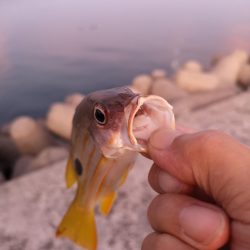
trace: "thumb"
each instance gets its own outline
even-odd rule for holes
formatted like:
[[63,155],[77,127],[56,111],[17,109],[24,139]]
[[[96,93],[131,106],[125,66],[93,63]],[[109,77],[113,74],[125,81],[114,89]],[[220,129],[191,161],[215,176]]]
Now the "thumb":
[[[250,245],[250,215],[250,191],[249,187],[250,169],[250,151],[248,147],[241,144],[226,134],[216,131],[209,131],[179,136],[166,130],[159,130],[151,136],[148,147],[149,154],[153,160],[161,169],[166,171],[171,175],[183,182],[200,188],[213,198],[227,213],[233,221],[234,225],[232,229],[236,238],[233,238],[234,244],[238,246],[239,242],[246,241],[246,244]],[[243,230],[245,234],[238,233]]]

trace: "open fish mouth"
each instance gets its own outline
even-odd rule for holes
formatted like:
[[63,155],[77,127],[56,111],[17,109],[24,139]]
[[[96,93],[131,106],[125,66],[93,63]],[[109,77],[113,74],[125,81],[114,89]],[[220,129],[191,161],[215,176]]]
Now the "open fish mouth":
[[124,119],[119,130],[115,131],[116,132],[112,131],[111,135],[107,143],[101,144],[101,150],[105,157],[110,158],[116,158],[125,152],[123,150],[128,150],[146,153],[148,141],[152,133],[157,130],[161,128],[166,128],[170,130],[175,130],[175,120],[172,106],[164,99],[160,96],[150,95],[146,97],[135,95],[128,105],[124,109]]
[[127,131],[130,143],[133,149],[142,152],[147,152],[147,143],[150,136],[153,132],[161,128],[168,128],[171,130],[175,130],[175,120],[172,106],[164,99],[158,96],[151,95],[146,97],[136,96],[128,107],[126,107],[125,113],[127,117]]

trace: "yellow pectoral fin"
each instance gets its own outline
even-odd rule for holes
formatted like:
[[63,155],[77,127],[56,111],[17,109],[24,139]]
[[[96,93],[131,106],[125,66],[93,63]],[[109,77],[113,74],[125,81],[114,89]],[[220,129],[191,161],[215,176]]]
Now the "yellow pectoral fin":
[[94,211],[92,210],[86,210],[78,206],[76,202],[73,202],[69,209],[65,215],[57,230],[56,235],[68,238],[74,242],[78,245],[88,250],[96,250],[97,245],[96,224],[95,226]]
[[108,215],[113,205],[117,195],[116,196],[116,192],[113,192],[109,194],[104,197],[101,201],[99,206],[100,212],[104,215]]
[[71,159],[72,158],[69,158],[67,163],[66,170],[66,176],[65,174],[66,180],[66,184],[67,188],[71,188],[73,185],[77,180],[76,174],[74,168],[73,163]]
[[122,186],[125,182],[127,178],[129,173],[129,169],[126,169],[126,170],[122,176],[120,180],[119,186]]

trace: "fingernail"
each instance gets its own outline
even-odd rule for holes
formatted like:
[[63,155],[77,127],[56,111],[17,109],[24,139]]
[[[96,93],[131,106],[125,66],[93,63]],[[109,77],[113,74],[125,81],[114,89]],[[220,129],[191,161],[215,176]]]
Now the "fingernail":
[[199,243],[208,244],[213,241],[218,234],[222,230],[224,223],[224,219],[222,214],[212,209],[206,208],[201,206],[194,205],[184,208],[180,215],[179,220],[180,218],[180,224],[182,228],[183,232],[186,236]]
[[169,145],[170,146],[173,141],[180,133],[179,133],[176,131],[171,130],[167,129],[160,129],[162,130],[158,130],[154,133],[152,135],[149,142],[150,146],[158,150],[166,149]]

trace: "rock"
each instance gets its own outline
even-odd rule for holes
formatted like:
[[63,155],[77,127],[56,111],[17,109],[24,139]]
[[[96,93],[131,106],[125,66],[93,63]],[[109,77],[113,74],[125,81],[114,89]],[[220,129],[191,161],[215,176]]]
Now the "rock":
[[19,150],[22,154],[36,154],[51,144],[51,139],[47,130],[40,124],[30,117],[23,116],[14,120],[10,126],[10,134],[12,138],[15,142]]
[[70,95],[68,95],[65,99],[65,103],[74,106],[72,107],[77,107],[84,98],[84,97],[85,96],[80,93],[74,93]]
[[186,62],[183,67],[185,69],[190,71],[201,72],[202,70],[202,65],[198,62],[194,60],[189,60],[191,61]]
[[2,173],[0,173],[0,185],[4,183],[6,181]]
[[10,179],[12,175],[15,163],[19,156],[19,153],[17,148],[13,140],[10,138],[4,135],[1,135],[0,133],[0,172],[6,179]]
[[152,82],[152,78],[148,75],[140,75],[138,76],[133,79],[132,86],[135,90],[144,95],[148,95]]
[[75,107],[62,103],[54,103],[50,108],[47,115],[46,124],[48,128],[49,129],[57,135],[58,135],[66,139],[70,139],[72,127],[72,122],[75,111]]
[[28,173],[33,171],[53,164],[58,161],[62,160],[68,157],[68,150],[66,150],[66,148],[59,147],[55,147],[51,146],[52,147],[45,148],[38,156],[34,158],[29,156],[25,156],[19,159],[14,169],[13,177],[17,177]]
[[216,89],[219,86],[220,82],[219,78],[214,74],[210,73],[199,72],[199,71],[182,68],[178,71],[177,72],[175,76],[175,80],[178,86],[187,91],[191,93],[209,91]]
[[218,54],[214,56],[213,57],[211,61],[211,66],[214,66],[218,64],[218,63],[223,57],[224,56]]
[[192,93],[214,90],[220,88],[225,88],[235,85],[239,72],[242,66],[246,63],[248,56],[245,51],[237,50],[231,54],[218,60],[215,64],[210,72],[202,72],[202,68],[200,64],[194,61],[190,61],[185,64],[175,75],[176,83],[185,90]]
[[10,132],[10,124],[8,123],[5,124],[3,124],[0,129],[0,134],[5,134],[3,135],[9,136],[10,134],[9,130]]
[[151,75],[154,80],[165,78],[166,76],[167,75],[165,70],[161,69],[156,69],[152,71]]
[[133,85],[128,85],[127,87],[132,91],[135,93],[141,94],[140,93],[140,91],[132,86]]
[[32,161],[31,165],[35,168],[40,168],[46,166],[51,165],[58,161],[68,158],[68,151],[66,148],[60,147],[49,147],[45,149]]
[[241,50],[237,50],[232,53],[231,54],[226,56],[219,60],[218,60],[217,64],[213,67],[212,72],[214,74],[220,79],[219,87],[222,87],[236,84],[237,80],[240,70],[245,63],[246,65],[246,63],[248,59],[248,55],[246,51]]
[[240,70],[237,81],[237,84],[244,89],[247,89],[250,85],[250,64],[245,64],[245,66],[244,64]]
[[25,155],[18,159],[15,165],[13,173],[13,178],[15,178],[28,173],[32,171],[34,169],[31,167],[31,163],[34,158],[34,157],[29,155]]
[[158,95],[162,97],[171,103],[172,102],[183,97],[187,96],[187,94],[180,88],[172,82],[166,79],[158,79],[160,80],[156,80],[152,85],[151,92],[151,94],[156,95]]

